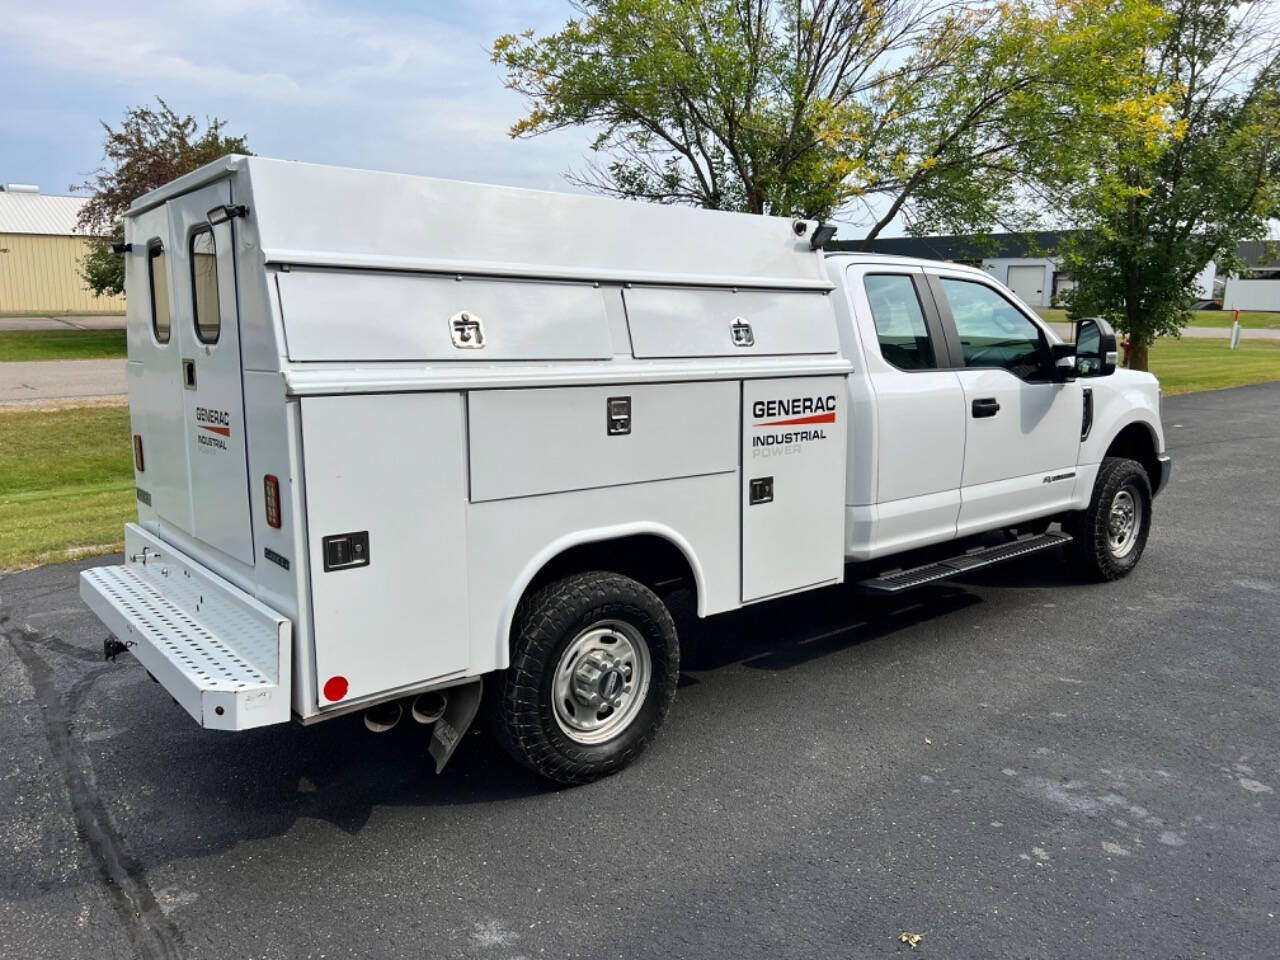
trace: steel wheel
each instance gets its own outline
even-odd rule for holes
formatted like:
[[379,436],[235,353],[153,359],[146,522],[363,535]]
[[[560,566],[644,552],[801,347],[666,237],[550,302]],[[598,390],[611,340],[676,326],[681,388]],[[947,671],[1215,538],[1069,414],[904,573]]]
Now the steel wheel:
[[598,744],[611,739],[626,729],[640,711],[648,691],[652,671],[648,644],[636,628],[622,621],[604,620],[593,624],[580,632],[567,646],[556,665],[553,684],[553,710],[557,725],[566,736],[579,744]]
[[1127,483],[1113,497],[1107,519],[1107,536],[1108,548],[1112,556],[1118,559],[1126,557],[1133,549],[1137,542],[1143,519],[1143,502],[1135,487]]

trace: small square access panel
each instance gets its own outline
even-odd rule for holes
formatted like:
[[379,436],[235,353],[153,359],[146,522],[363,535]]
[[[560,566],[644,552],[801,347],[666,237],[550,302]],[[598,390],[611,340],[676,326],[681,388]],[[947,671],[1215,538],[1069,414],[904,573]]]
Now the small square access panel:
[[357,532],[326,536],[322,540],[323,563],[325,572],[369,565],[369,540],[368,531]]

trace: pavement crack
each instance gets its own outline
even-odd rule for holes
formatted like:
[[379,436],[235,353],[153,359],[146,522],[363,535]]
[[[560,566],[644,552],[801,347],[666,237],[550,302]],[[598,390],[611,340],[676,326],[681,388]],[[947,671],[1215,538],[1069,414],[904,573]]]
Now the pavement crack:
[[54,669],[41,654],[41,648],[83,661],[89,659],[83,650],[58,639],[8,627],[8,618],[0,619],[0,631],[26,669],[40,708],[51,753],[62,768],[77,831],[88,849],[110,901],[138,957],[142,960],[178,960],[185,954],[181,932],[160,907],[141,864],[129,853],[126,842],[113,823],[99,793],[90,757],[72,734],[71,723],[78,707],[95,682],[112,668],[105,666],[83,673],[65,692],[59,687]]

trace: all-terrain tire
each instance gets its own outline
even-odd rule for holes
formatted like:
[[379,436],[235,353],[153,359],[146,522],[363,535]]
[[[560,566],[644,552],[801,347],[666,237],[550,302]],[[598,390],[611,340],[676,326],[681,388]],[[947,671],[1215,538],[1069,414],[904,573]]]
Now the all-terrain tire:
[[[1143,553],[1150,529],[1152,516],[1152,498],[1149,478],[1140,463],[1126,458],[1105,458],[1098,472],[1088,509],[1069,515],[1063,527],[1074,538],[1069,548],[1073,565],[1083,578],[1099,581],[1113,581],[1125,576],[1135,568]],[[1121,533],[1126,529],[1123,520],[1126,511],[1131,511],[1131,535]]]
[[[554,782],[571,785],[586,783],[622,770],[646,748],[666,715],[675,696],[679,675],[679,649],[676,628],[667,608],[653,592],[635,580],[612,572],[594,571],[571,575],[542,587],[520,602],[514,620],[510,668],[498,674],[489,710],[490,727],[501,744],[520,763]],[[582,743],[570,736],[557,718],[554,689],[557,669],[570,646],[601,624],[626,625],[635,643],[644,642],[648,657],[648,683],[641,702],[628,723],[603,742]]]

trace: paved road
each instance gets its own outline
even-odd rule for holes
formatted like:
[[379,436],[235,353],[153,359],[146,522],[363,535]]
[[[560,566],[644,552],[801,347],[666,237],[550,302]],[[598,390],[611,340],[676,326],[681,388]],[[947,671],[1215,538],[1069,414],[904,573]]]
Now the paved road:
[[[1280,383],[1166,400],[1165,414],[1177,466],[1141,568],[1122,585],[1078,586],[1050,556],[889,602],[866,603],[841,588],[720,619],[686,635],[684,684],[661,738],[633,769],[591,787],[556,791],[514,769],[483,734],[470,736],[445,774],[435,778],[414,728],[374,738],[353,720],[232,735],[199,731],[135,665],[99,663],[102,632],[76,598],[76,563],[0,578],[0,612],[9,636],[0,649],[0,957],[112,957],[697,958],[1268,958],[1280,956],[1280,644],[1280,539],[1275,480],[1280,468]],[[924,935],[914,953],[896,939],[907,929]]]
[[123,329],[126,325],[126,318],[124,314],[106,314],[104,315],[71,315],[47,318],[35,317],[0,317],[0,331],[66,330],[71,329],[86,330]]
[[125,359],[110,358],[87,360],[11,362],[0,363],[0,405],[43,403],[54,401],[107,397],[122,397],[127,391]]

